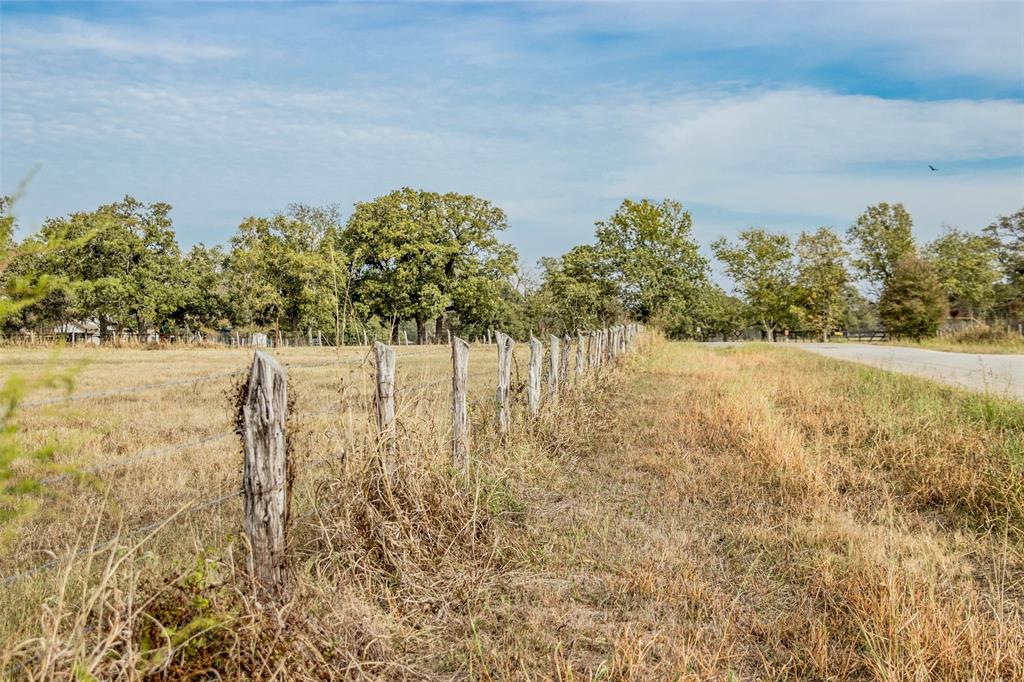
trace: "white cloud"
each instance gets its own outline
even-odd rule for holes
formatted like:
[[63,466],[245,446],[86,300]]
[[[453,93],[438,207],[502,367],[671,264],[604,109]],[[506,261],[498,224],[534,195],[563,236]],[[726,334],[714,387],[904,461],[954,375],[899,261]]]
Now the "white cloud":
[[[44,164],[23,207],[29,221],[115,199],[124,192],[173,203],[186,240],[223,241],[244,214],[272,212],[290,201],[350,203],[404,184],[478,193],[507,208],[513,225],[509,235],[531,256],[555,253],[591,237],[593,220],[608,214],[624,196],[674,197],[716,213],[698,233],[728,228],[730,215],[798,228],[802,216],[846,226],[866,205],[884,200],[906,202],[926,236],[944,221],[974,228],[1024,204],[1023,170],[984,170],[987,159],[1024,157],[1024,104],[1015,100],[911,101],[774,85],[763,89],[679,80],[672,91],[659,90],[642,78],[578,82],[558,71],[580,68],[581,58],[615,61],[600,49],[570,54],[530,52],[536,39],[548,50],[587,31],[631,30],[657,41],[678,41],[694,51],[794,44],[805,38],[875,58],[872,49],[892,57],[892,69],[1020,77],[1018,9],[999,8],[995,19],[947,5],[928,5],[925,12],[879,5],[782,6],[726,4],[642,6],[628,12],[614,5],[542,5],[535,20],[512,22],[493,17],[448,22],[446,16],[420,23],[418,10],[404,5],[385,5],[387,15],[411,15],[401,28],[356,26],[335,61],[310,74],[309,54],[297,56],[291,78],[255,81],[261,64],[278,64],[260,42],[260,60],[239,71],[220,72],[201,62],[231,57],[235,50],[148,27],[137,32],[75,21],[48,28],[5,28],[3,51],[17,50],[18,59],[5,60],[2,126],[5,184],[14,183],[39,160]],[[58,53],[40,68],[25,57],[33,51],[80,52],[166,62],[156,67],[91,69],[98,61]],[[360,14],[361,8],[331,5],[296,8],[308,22],[307,12]],[[326,19],[311,26],[310,48],[338,25]],[[613,57],[643,63],[645,46],[633,43]],[[930,175],[927,162],[944,169]]]
[[72,18],[60,18],[42,28],[27,26],[8,26],[4,32],[4,53],[27,55],[58,52],[94,52],[108,57],[125,59],[140,58],[154,59],[174,63],[183,63],[230,58],[238,54],[237,50],[227,47],[162,38],[148,30],[135,32],[115,30],[105,26]]
[[[1012,101],[951,101],[919,102],[837,94],[817,90],[799,89],[714,97],[694,96],[637,108],[630,122],[644,133],[640,152],[611,188],[612,194],[681,196],[687,200],[720,206],[736,212],[798,214],[834,217],[847,220],[868,205],[882,200],[903,201],[916,210],[925,229],[936,229],[942,220],[974,227],[1024,204],[1024,172],[1019,166],[1005,171],[988,168],[986,161],[1024,156],[1024,104]],[[929,162],[943,169],[938,174],[927,170]]]

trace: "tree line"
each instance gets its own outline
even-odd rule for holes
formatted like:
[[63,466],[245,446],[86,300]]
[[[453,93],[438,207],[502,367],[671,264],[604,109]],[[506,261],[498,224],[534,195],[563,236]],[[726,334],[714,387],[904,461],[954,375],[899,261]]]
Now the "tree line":
[[277,215],[244,218],[227,245],[179,247],[167,203],[145,204],[131,197],[92,210],[46,220],[39,231],[17,243],[10,198],[0,205],[0,301],[20,301],[3,323],[5,334],[30,329],[45,333],[68,324],[93,319],[104,336],[114,331],[252,330],[302,333],[314,329],[336,344],[360,340],[364,331],[398,342],[401,329],[423,342],[447,329],[472,337],[499,328],[518,336],[602,327],[627,319],[657,324],[674,337],[730,336],[757,325],[769,339],[781,330],[805,330],[826,336],[840,328],[882,326],[898,336],[932,335],[945,314],[978,319],[1021,317],[1024,287],[1024,209],[999,219],[975,234],[950,227],[934,242],[918,247],[909,214],[901,204],[870,206],[844,236],[826,226],[794,238],[759,228],[743,229],[735,240],[719,239],[710,248],[735,287],[731,295],[713,280],[711,262],[700,253],[689,212],[677,201],[625,200],[611,216],[597,222],[593,241],[540,261],[536,269],[523,266],[515,249],[501,239],[509,225],[505,213],[489,201],[470,195],[403,188],[356,205],[347,217],[338,206],[291,205]]
[[914,237],[912,217],[902,204],[881,203],[867,208],[845,234],[845,239],[829,227],[801,233],[795,240],[784,234],[773,234],[759,227],[741,231],[735,242],[719,238],[711,248],[735,283],[747,312],[737,324],[755,321],[769,339],[781,329],[809,330],[825,338],[839,328],[883,328],[895,337],[920,338],[933,335],[947,316],[975,322],[1020,320],[1024,312],[1024,209],[998,219],[975,234],[948,225],[936,240],[920,246]]

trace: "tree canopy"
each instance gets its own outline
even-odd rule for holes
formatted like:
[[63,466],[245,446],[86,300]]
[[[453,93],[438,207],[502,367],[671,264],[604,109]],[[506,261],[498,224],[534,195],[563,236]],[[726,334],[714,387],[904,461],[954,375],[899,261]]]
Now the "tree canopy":
[[609,219],[596,222],[596,250],[606,265],[606,272],[618,287],[618,296],[625,308],[636,320],[647,321],[680,300],[693,300],[708,276],[708,262],[699,252],[698,246],[692,236],[692,217],[679,202],[668,199],[658,202],[647,200],[635,201],[626,199]]
[[[825,226],[793,237],[756,227],[741,230],[735,240],[717,239],[710,248],[733,287],[729,293],[716,283],[693,235],[693,217],[675,200],[626,199],[605,219],[596,221],[593,241],[541,259],[536,269],[519,262],[515,248],[501,240],[509,222],[503,210],[482,197],[404,187],[358,204],[344,217],[340,207],[293,204],[272,215],[243,218],[226,246],[197,244],[181,253],[167,203],[146,204],[128,196],[117,202],[47,220],[37,234],[17,242],[7,199],[0,203],[0,301],[4,330],[35,329],[44,332],[83,322],[96,322],[102,331],[231,330],[316,334],[339,343],[362,339],[365,331],[398,341],[401,327],[422,342],[431,334],[443,338],[444,328],[476,337],[498,328],[517,335],[570,333],[633,319],[649,322],[678,337],[734,336],[755,325],[771,340],[783,328],[828,336],[841,328],[874,328],[880,323],[895,334],[916,335],[932,329],[948,305],[961,317],[1019,319],[1024,312],[1024,209],[998,219],[978,233],[952,228],[917,252],[910,215],[901,204],[870,206],[848,230],[846,242]],[[931,298],[937,281],[941,306]]]
[[895,271],[897,262],[906,254],[916,252],[916,245],[912,231],[913,222],[910,215],[901,203],[892,205],[883,202],[867,208],[857,219],[854,225],[848,230],[848,238],[856,253],[852,263],[866,281],[878,292],[882,290]]
[[795,273],[792,242],[786,234],[773,234],[762,228],[750,228],[741,231],[735,244],[724,238],[714,241],[712,247],[716,257],[724,264],[726,272],[732,279],[747,304],[751,317],[760,324],[770,341],[775,332],[791,320],[794,297],[794,281]]

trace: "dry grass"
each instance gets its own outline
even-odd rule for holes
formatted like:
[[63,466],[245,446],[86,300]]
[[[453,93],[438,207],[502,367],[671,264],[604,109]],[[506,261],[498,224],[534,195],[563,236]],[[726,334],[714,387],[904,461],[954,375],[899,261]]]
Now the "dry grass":
[[[1024,679],[1024,405],[783,349],[758,346],[721,350],[657,342],[625,372],[606,376],[594,395],[573,395],[539,423],[517,415],[512,437],[501,439],[490,426],[491,351],[471,354],[471,393],[480,397],[474,414],[474,468],[466,481],[446,467],[444,423],[447,387],[406,392],[399,409],[401,467],[384,479],[367,435],[367,389],[359,375],[319,369],[294,370],[299,415],[331,398],[342,416],[300,425],[291,601],[282,607],[253,603],[244,573],[238,510],[230,506],[170,523],[150,538],[125,538],[119,549],[82,556],[67,569],[8,587],[3,604],[3,665],[9,676],[29,678],[281,678],[650,680],[655,679]],[[216,474],[227,484],[238,483],[238,452],[210,452],[153,467],[108,492],[118,511],[88,502],[102,499],[95,485],[68,486],[52,514],[5,564],[21,565],[40,556],[32,547],[102,536],[116,517],[135,523],[162,514]],[[195,389],[185,402],[167,395],[149,412],[144,404],[92,410],[68,424],[54,407],[27,418],[30,435],[63,426],[70,461],[85,462],[97,443],[129,445],[218,428],[229,420],[226,383],[218,393]],[[79,380],[84,391],[96,366],[150,367],[140,383],[167,376],[186,359],[210,371],[245,364],[245,356],[96,353]],[[420,383],[446,373],[447,359],[443,352],[406,362]],[[310,462],[338,448],[346,454],[313,471]],[[142,421],[144,431],[123,433],[130,417]]]
[[935,338],[924,339],[918,342],[896,342],[900,345],[904,345],[942,351],[984,354],[1024,354],[1024,336],[1014,331],[999,329],[980,324],[954,333]]

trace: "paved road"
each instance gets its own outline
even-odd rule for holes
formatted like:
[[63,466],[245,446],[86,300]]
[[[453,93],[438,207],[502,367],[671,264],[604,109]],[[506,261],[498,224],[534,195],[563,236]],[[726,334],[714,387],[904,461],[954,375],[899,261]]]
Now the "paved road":
[[1013,396],[1024,400],[1024,355],[1000,355],[945,352],[917,348],[857,343],[796,343],[793,347],[830,357],[858,362],[886,369],[915,375],[984,392]]
[[[916,348],[863,343],[794,343],[787,346],[839,359],[863,363],[884,369],[918,376],[978,391],[1024,399],[1024,355],[1004,355],[959,353],[938,351]],[[739,342],[712,342],[706,345],[725,346],[739,345]]]

